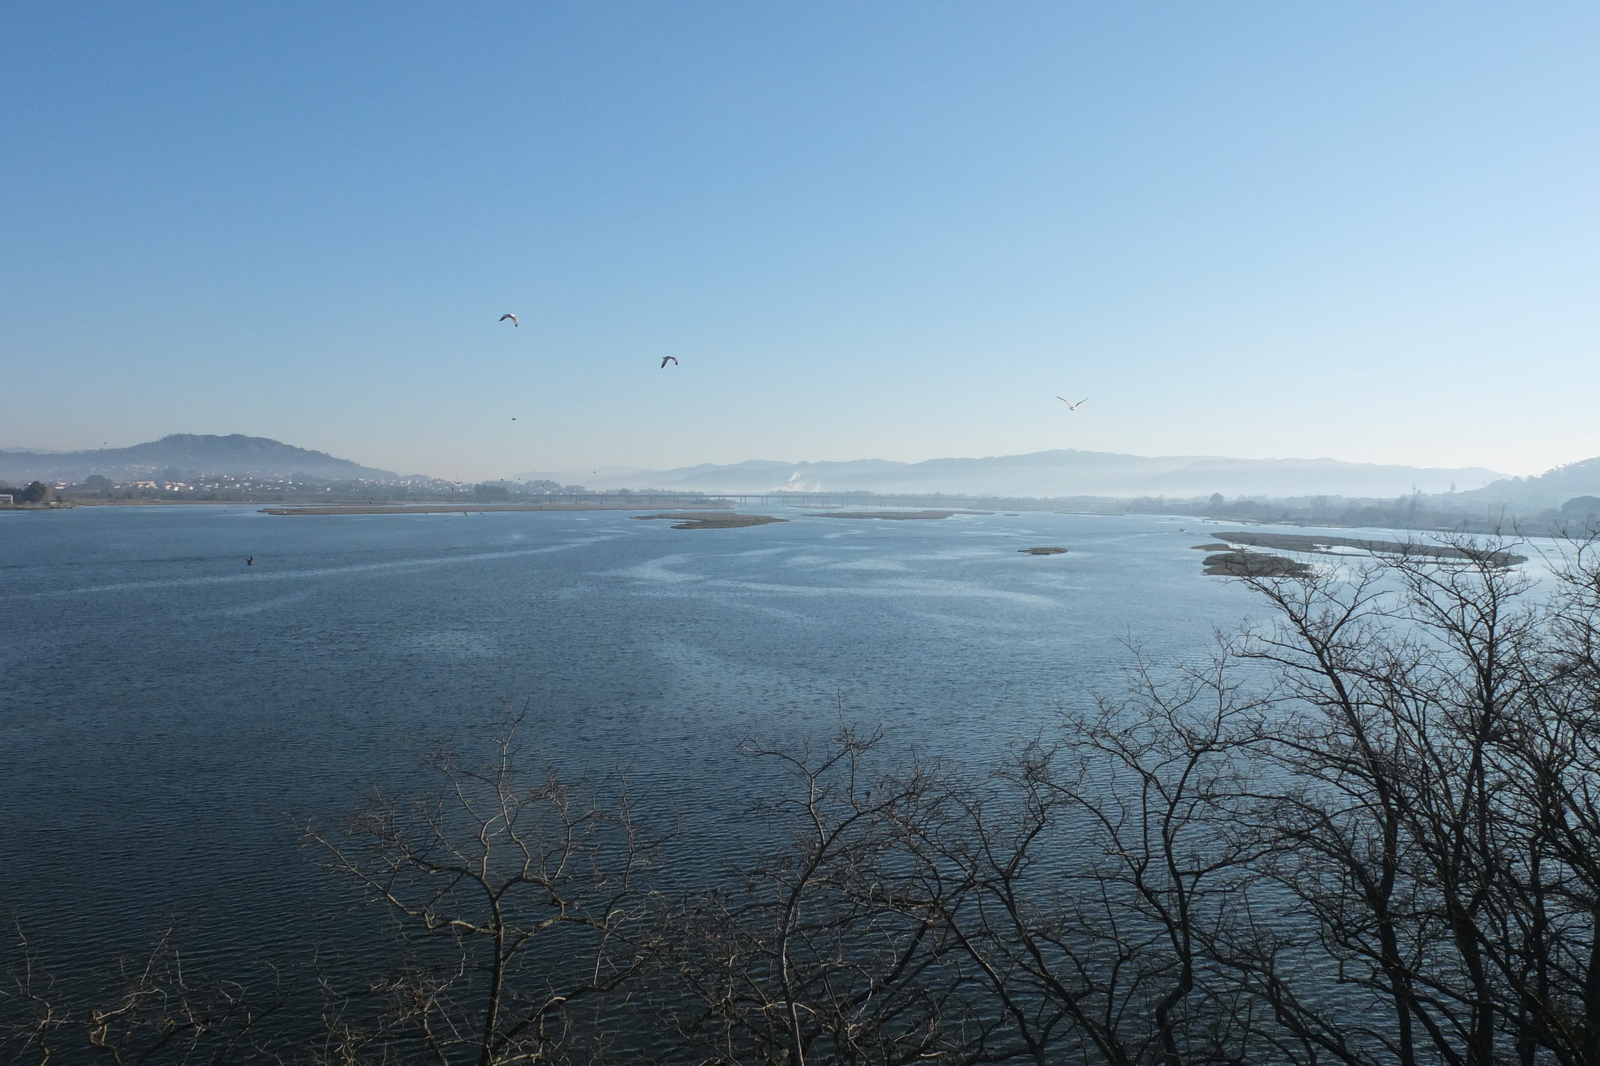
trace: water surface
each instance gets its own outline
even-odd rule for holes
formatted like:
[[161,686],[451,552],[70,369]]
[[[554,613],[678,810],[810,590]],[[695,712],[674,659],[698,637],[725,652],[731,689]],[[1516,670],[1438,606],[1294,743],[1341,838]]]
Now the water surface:
[[[461,733],[481,734],[504,699],[527,707],[532,746],[570,773],[627,771],[633,790],[704,825],[736,818],[762,786],[735,744],[751,734],[786,742],[848,720],[887,729],[891,742],[975,766],[1051,727],[1058,708],[1120,687],[1130,637],[1164,660],[1206,655],[1214,627],[1233,629],[1254,605],[1240,585],[1199,573],[1204,528],[1191,519],[1030,513],[897,522],[827,518],[794,511],[786,524],[686,532],[612,512],[275,517],[248,507],[83,508],[0,515],[0,854],[0,905],[14,906],[57,952],[91,953],[138,944],[176,914],[210,952],[296,944],[321,876],[305,866],[287,812],[345,812],[374,788],[415,782],[415,750]],[[690,843],[712,861],[727,835],[707,831]],[[1018,548],[1061,544],[1069,554],[1033,557]]]

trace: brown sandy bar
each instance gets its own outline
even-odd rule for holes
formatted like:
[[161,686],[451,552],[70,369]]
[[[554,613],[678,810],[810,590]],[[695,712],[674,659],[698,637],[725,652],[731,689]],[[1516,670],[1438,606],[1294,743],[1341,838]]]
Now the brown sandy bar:
[[995,513],[987,511],[953,510],[925,510],[921,511],[840,512],[829,512],[816,515],[816,517],[851,519],[914,520],[934,520],[943,519],[957,514],[978,515],[989,515]]
[[[1335,554],[1328,550],[1333,547],[1348,547],[1375,553],[1457,560],[1469,559],[1468,554],[1450,545],[1425,542],[1399,542],[1320,535],[1264,533],[1241,531],[1217,531],[1214,536],[1233,545],[1243,545],[1314,554]],[[1498,566],[1511,566],[1527,561],[1525,557],[1502,551],[1493,553],[1492,562]]]
[[764,515],[739,514],[722,512],[692,513],[664,513],[633,516],[633,520],[670,520],[675,522],[673,529],[714,529],[747,527],[789,521],[787,519]]
[[[464,504],[372,505],[358,504],[315,506],[292,506],[261,508],[264,513],[275,515],[365,515],[388,514],[477,513],[504,511],[561,511],[638,510],[647,509],[647,504],[619,501],[614,503],[610,502],[534,503],[530,504]],[[726,509],[727,504],[705,504],[703,509],[714,512]],[[684,505],[699,510],[699,505]]]

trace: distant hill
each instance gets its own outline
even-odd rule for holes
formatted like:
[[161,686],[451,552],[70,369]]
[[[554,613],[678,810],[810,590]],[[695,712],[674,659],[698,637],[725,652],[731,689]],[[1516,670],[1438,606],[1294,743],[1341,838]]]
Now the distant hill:
[[646,488],[716,492],[818,491],[827,492],[936,493],[1013,496],[1156,496],[1191,497],[1221,493],[1225,495],[1392,497],[1417,491],[1426,493],[1477,488],[1502,476],[1485,468],[1433,468],[1341,462],[1333,459],[1249,460],[1207,456],[1144,457],[1119,453],[1055,450],[1021,455],[974,458],[940,458],[917,463],[870,460],[792,463],[756,460],[727,465],[704,464],[679,469],[533,472],[521,476],[581,483],[592,489]]
[[36,479],[51,481],[80,481],[94,473],[116,480],[140,480],[175,469],[185,475],[225,475],[282,478],[296,473],[324,479],[350,479],[395,480],[396,473],[371,468],[321,452],[299,448],[270,439],[233,434],[228,436],[175,434],[154,441],[126,447],[67,452],[0,451],[0,480],[14,483]]
[[1522,478],[1509,478],[1497,480],[1467,495],[1472,498],[1510,506],[1525,511],[1557,509],[1572,498],[1582,496],[1600,496],[1600,456],[1557,467],[1538,476]]

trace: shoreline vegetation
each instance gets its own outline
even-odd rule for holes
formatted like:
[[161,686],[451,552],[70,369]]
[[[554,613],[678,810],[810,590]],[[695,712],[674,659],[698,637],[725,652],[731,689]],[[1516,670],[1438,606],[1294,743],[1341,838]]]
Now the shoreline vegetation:
[[[387,514],[478,513],[502,511],[549,511],[638,510],[648,509],[643,501],[635,499],[615,500],[493,504],[334,504],[322,506],[286,506],[261,508],[262,513],[281,516],[296,515],[370,515]],[[673,528],[732,528],[790,521],[776,516],[731,513],[732,504],[726,500],[714,499],[703,502],[674,503],[680,511],[694,511],[694,515],[667,513],[634,516],[638,520],[667,519],[687,519],[699,524],[679,526]],[[823,513],[808,511],[810,517],[887,520],[940,520],[956,515],[993,515],[992,511],[960,510],[909,510],[905,511],[845,512],[830,511]]]
[[1249,551],[1251,547],[1307,554],[1354,557],[1364,553],[1369,557],[1390,556],[1452,562],[1481,560],[1489,565],[1507,568],[1527,562],[1527,557],[1502,549],[1486,552],[1466,549],[1457,545],[1425,542],[1403,542],[1321,535],[1258,533],[1242,531],[1217,531],[1214,541],[1192,546],[1195,550],[1214,551],[1202,561],[1203,574],[1247,578],[1307,577],[1313,572],[1308,564],[1285,556]]
[[1204,574],[1242,578],[1286,578],[1307,577],[1313,573],[1312,568],[1307,564],[1281,556],[1264,553],[1238,550],[1209,555],[1202,562]]
[[[734,469],[709,464],[672,471],[639,471],[629,476],[642,487],[588,487],[531,475],[474,482],[382,470],[263,437],[174,434],[138,445],[67,452],[0,451],[0,493],[13,495],[15,505],[40,502],[53,493],[65,505],[232,503],[287,508],[495,505],[593,503],[605,507],[675,508],[708,506],[791,507],[850,516],[871,508],[1075,513],[1188,515],[1215,522],[1359,529],[1379,528],[1464,534],[1564,535],[1600,527],[1600,456],[1572,463],[1533,477],[1502,478],[1465,491],[1420,491],[1420,477],[1396,480],[1406,467],[1386,467],[1392,477],[1375,480],[1330,475],[1337,469],[1352,475],[1366,466],[1323,460],[1207,460],[1176,481],[1154,469],[1152,457],[1063,451],[909,464],[891,463],[867,479],[881,488],[851,487],[867,476],[860,463],[801,464],[754,462],[735,481],[711,474]],[[792,488],[807,471],[833,485],[833,491],[798,491]],[[1494,473],[1479,467],[1444,471],[1474,485]],[[924,470],[910,484],[890,471]],[[1385,495],[1409,481],[1411,491]]]
[[[1404,542],[1320,535],[1257,533],[1242,531],[1220,531],[1213,534],[1217,539],[1229,542],[1225,547],[1240,544],[1313,554],[1348,554],[1332,551],[1339,547],[1356,549],[1366,552],[1459,561],[1475,557],[1457,546],[1427,542]],[[1502,550],[1495,552],[1491,558],[1495,565],[1505,566],[1516,565],[1527,561],[1526,557]]]
[[[644,501],[560,501],[525,503],[404,504],[337,504],[322,506],[290,506],[261,508],[262,513],[273,515],[367,515],[390,514],[477,513],[508,511],[580,511],[649,509]],[[680,505],[685,509],[718,511],[730,509],[731,505],[723,501],[708,501],[704,503],[689,503]]]
[[[21,489],[0,484],[0,491],[18,497],[10,507],[0,502],[0,511],[62,510],[82,506],[261,505],[262,512],[277,515],[336,515],[523,511],[643,510],[660,508],[727,511],[741,505],[793,509],[816,517],[904,521],[941,519],[953,515],[1042,513],[1126,516],[1155,514],[1190,517],[1209,523],[1234,522],[1269,528],[1274,525],[1384,529],[1414,536],[1514,534],[1518,536],[1563,538],[1600,527],[1600,497],[1577,497],[1560,509],[1514,513],[1490,506],[1476,517],[1430,510],[1413,497],[1387,501],[1294,498],[1253,500],[1079,497],[1042,498],[902,496],[851,492],[834,494],[785,492],[721,495],[651,491],[588,492],[579,486],[483,484],[479,485],[435,484],[394,486],[314,483],[241,484],[225,492],[201,493],[162,488],[155,482],[126,487],[101,478],[99,484],[42,486],[52,493],[48,501],[24,500]],[[1250,537],[1300,537],[1300,543],[1278,543],[1282,550],[1335,554],[1328,549],[1343,547],[1366,551],[1369,545],[1397,543],[1369,538],[1262,533]],[[841,510],[852,504],[904,509],[889,510]],[[1376,547],[1371,550],[1396,552],[1401,549]],[[1241,533],[1232,543],[1246,543]]]

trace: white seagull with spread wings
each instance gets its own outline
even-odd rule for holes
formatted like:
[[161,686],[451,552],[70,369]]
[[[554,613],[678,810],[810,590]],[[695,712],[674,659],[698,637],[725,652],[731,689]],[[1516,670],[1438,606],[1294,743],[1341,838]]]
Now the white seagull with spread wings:
[[498,321],[502,322],[509,319],[513,322],[514,327],[518,327],[519,323],[516,315],[509,313],[502,315]]
[[1088,398],[1081,400],[1076,403],[1067,400],[1063,397],[1057,395],[1056,398],[1060,400],[1070,409],[1068,410],[1076,411]]

